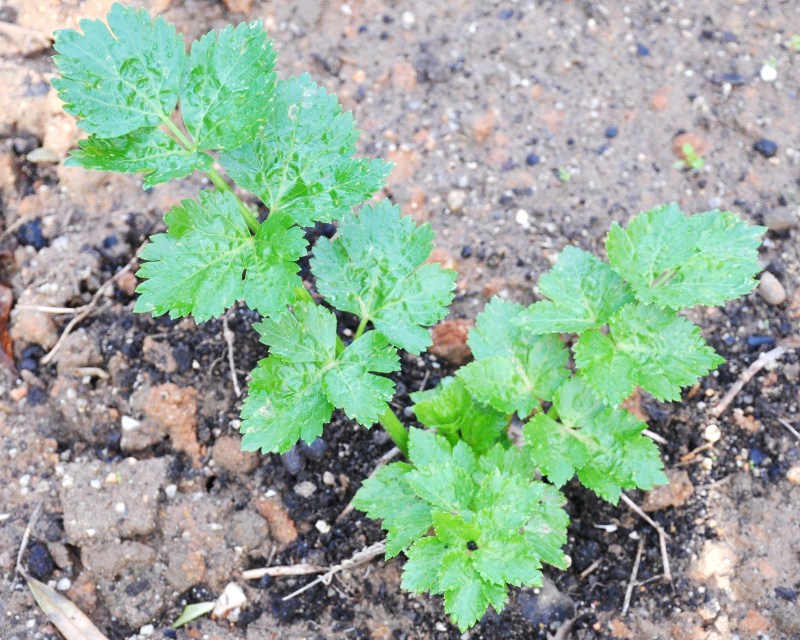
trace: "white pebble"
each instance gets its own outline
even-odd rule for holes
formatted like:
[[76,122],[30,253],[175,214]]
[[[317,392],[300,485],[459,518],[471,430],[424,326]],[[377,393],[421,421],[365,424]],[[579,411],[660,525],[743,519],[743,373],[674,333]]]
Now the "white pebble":
[[761,79],[765,82],[774,82],[777,78],[777,69],[773,66],[769,64],[764,64],[759,73]]
[[72,583],[68,578],[64,577],[59,580],[56,585],[56,589],[59,591],[66,591],[70,588]]
[[164,491],[167,498],[170,499],[174,498],[177,492],[177,486],[174,484],[170,484],[165,487]]
[[149,637],[154,633],[155,629],[152,624],[148,624],[141,627],[139,631],[139,636]]
[[129,431],[137,429],[141,426],[141,422],[129,416],[123,415],[121,419],[121,427],[123,431]]
[[325,471],[323,474],[323,483],[329,486],[333,486],[335,483],[335,478],[334,474],[329,471]]
[[330,523],[329,525],[325,520],[321,520],[316,521],[315,526],[318,531],[323,534],[326,534],[330,532],[331,528]]
[[401,16],[401,22],[404,28],[408,30],[412,28],[415,23],[415,15],[410,11],[404,11]]
[[295,493],[305,498],[309,498],[316,490],[316,486],[312,482],[308,481],[304,481],[295,485],[294,489]]
[[115,511],[119,514],[124,514],[126,510],[126,505],[122,502],[117,502],[114,507]]
[[516,214],[515,218],[517,223],[521,226],[526,229],[530,227],[530,216],[528,212],[523,209],[519,209]]
[[238,615],[242,606],[246,605],[247,599],[241,587],[235,583],[231,582],[225,588],[223,592],[216,601],[212,615],[218,618],[227,618],[234,622],[238,619]]
[[102,483],[99,479],[95,478],[90,481],[90,486],[94,489],[98,490],[102,488]]
[[704,437],[708,442],[713,443],[718,442],[721,438],[721,431],[718,425],[714,424],[709,424],[704,431]]

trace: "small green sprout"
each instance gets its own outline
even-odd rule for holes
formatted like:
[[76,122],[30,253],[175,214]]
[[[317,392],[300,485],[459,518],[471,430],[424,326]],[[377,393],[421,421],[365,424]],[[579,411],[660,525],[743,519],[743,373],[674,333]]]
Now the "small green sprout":
[[691,170],[698,171],[705,167],[705,161],[703,157],[699,155],[692,144],[687,142],[682,145],[681,150],[683,158],[678,160],[673,164],[673,168],[677,170]]

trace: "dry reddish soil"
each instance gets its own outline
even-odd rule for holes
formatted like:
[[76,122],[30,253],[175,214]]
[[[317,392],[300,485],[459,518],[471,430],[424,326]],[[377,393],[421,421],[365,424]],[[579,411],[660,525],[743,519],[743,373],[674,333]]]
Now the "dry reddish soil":
[[[50,89],[52,30],[106,14],[109,0],[0,0],[0,224],[0,276],[11,313],[6,327],[0,312],[0,337],[8,336],[13,362],[0,363],[0,635],[9,640],[58,637],[14,570],[17,549],[37,503],[43,508],[23,559],[31,574],[64,592],[111,639],[142,637],[232,639],[606,638],[703,640],[800,638],[800,446],[798,413],[800,294],[798,234],[800,195],[800,53],[790,38],[800,32],[800,4],[793,0],[630,1],[390,1],[145,0],[144,6],[173,20],[189,40],[231,22],[261,18],[278,44],[282,74],[308,72],[353,111],[362,130],[361,152],[397,163],[386,191],[413,218],[433,224],[442,256],[460,275],[452,319],[472,320],[492,294],[527,303],[536,298],[535,282],[569,243],[601,253],[607,227],[655,204],[677,200],[687,212],[722,207],[769,228],[760,256],[767,273],[758,292],[718,310],[689,313],[728,362],[672,405],[638,397],[635,407],[667,444],[661,447],[672,482],[665,492],[632,495],[666,531],[673,582],[664,582],[656,531],[626,507],[607,505],[577,486],[566,486],[572,522],[567,550],[573,561],[569,572],[549,572],[544,589],[513,589],[509,607],[460,637],[436,599],[407,595],[398,588],[402,560],[375,560],[285,602],[282,597],[311,580],[306,576],[245,581],[240,571],[270,564],[334,564],[382,538],[380,527],[345,506],[391,444],[379,429],[367,431],[338,416],[321,440],[283,457],[239,453],[236,425],[240,400],[233,391],[222,322],[171,321],[132,314],[134,277],[127,273],[104,285],[130,262],[169,206],[203,186],[198,177],[144,192],[139,177],[84,172],[61,164],[80,134]],[[175,632],[170,627],[185,603],[214,600],[231,581],[243,587],[248,601],[237,620],[205,618]],[[453,365],[427,353],[405,359],[394,404],[402,416],[410,392],[434,385]],[[249,327],[259,317],[242,307],[228,313],[239,383],[264,353]],[[750,364],[777,346],[786,352],[747,383],[719,419],[710,411]],[[52,310],[86,306],[99,291],[96,304],[50,360],[46,358],[73,315]],[[687,141],[706,161],[700,170],[675,167]],[[642,554],[628,612],[622,608],[638,549]]]

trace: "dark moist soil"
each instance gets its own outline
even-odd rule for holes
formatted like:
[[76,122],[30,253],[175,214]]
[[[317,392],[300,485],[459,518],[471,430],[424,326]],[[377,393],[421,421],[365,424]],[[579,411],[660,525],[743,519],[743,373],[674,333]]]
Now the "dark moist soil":
[[[233,392],[221,319],[203,324],[133,314],[132,281],[120,279],[104,293],[53,364],[41,363],[71,316],[31,315],[30,306],[80,308],[131,259],[171,205],[205,185],[196,177],[143,193],[139,178],[84,172],[53,162],[33,162],[27,154],[42,148],[61,160],[80,134],[46,84],[53,71],[48,34],[85,16],[104,16],[110,1],[9,0],[0,7],[0,83],[0,216],[0,282],[10,285],[16,307],[9,320],[15,369],[0,368],[0,594],[0,639],[58,638],[12,567],[35,504],[44,507],[24,559],[32,575],[62,590],[111,640],[142,637],[298,640],[302,638],[665,639],[800,638],[800,488],[800,440],[789,429],[798,428],[800,275],[797,238],[800,56],[785,44],[800,28],[800,6],[792,2],[599,3],[589,2],[296,2],[147,0],[190,38],[241,19],[263,19],[278,43],[281,73],[308,71],[329,91],[336,91],[363,129],[362,152],[397,163],[386,192],[414,219],[434,225],[442,259],[460,272],[452,317],[472,319],[494,293],[526,304],[536,298],[535,282],[565,244],[600,253],[608,226],[660,202],[677,200],[687,212],[723,207],[770,228],[761,251],[761,264],[780,281],[787,300],[771,304],[755,293],[720,309],[688,312],[726,363],[673,404],[641,397],[635,407],[666,443],[660,447],[668,471],[685,471],[694,492],[648,514],[666,531],[673,582],[665,582],[656,531],[624,505],[607,505],[574,482],[563,488],[572,522],[565,551],[573,561],[569,571],[547,570],[543,589],[514,589],[502,614],[489,613],[469,634],[460,635],[443,614],[441,598],[408,595],[400,589],[402,559],[371,561],[287,601],[281,599],[313,579],[305,576],[244,581],[240,571],[264,566],[338,563],[383,537],[379,524],[346,506],[392,444],[380,428],[365,430],[336,413],[322,439],[281,456],[221,460],[222,445],[237,434],[240,401]],[[125,519],[95,539],[68,530],[68,522],[100,507],[93,491],[75,499],[69,488],[98,469],[124,471],[145,487],[148,479],[128,459],[167,463],[151,503],[126,506],[148,526],[141,534],[124,534]],[[189,436],[167,431],[145,448],[123,451],[124,419],[147,420],[141,398],[170,384],[197,400]],[[406,424],[412,424],[409,393],[435,386],[454,366],[429,354],[404,357],[393,406]],[[216,599],[230,581],[243,586],[248,602],[237,621],[202,619],[176,632],[169,628],[186,603]],[[238,306],[228,314],[240,385],[265,352],[252,328],[259,315]],[[710,411],[752,362],[778,345],[787,352],[746,384],[721,418]],[[672,167],[685,134],[707,162],[700,172]],[[643,550],[628,612],[622,606],[641,539]],[[758,77],[764,60],[777,63],[776,83]],[[356,327],[354,318],[340,314],[340,333],[347,341]],[[142,560],[113,558],[131,543]],[[309,241],[336,231],[325,225],[308,231]],[[650,499],[639,492],[628,492],[637,505]]]

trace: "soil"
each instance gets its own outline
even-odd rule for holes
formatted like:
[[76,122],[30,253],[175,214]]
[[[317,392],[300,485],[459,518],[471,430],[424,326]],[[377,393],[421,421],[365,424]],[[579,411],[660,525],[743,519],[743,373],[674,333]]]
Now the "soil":
[[[281,73],[309,72],[352,111],[362,130],[361,151],[397,163],[386,192],[410,215],[433,225],[444,260],[460,272],[452,318],[471,320],[494,293],[526,304],[535,299],[537,277],[569,243],[601,253],[607,227],[655,204],[677,200],[687,212],[723,207],[770,228],[760,254],[767,275],[760,291],[720,309],[689,314],[728,362],[672,405],[640,396],[634,404],[659,436],[672,483],[666,492],[630,495],[665,529],[673,581],[665,582],[656,532],[623,504],[610,506],[574,484],[565,489],[572,521],[566,550],[573,562],[567,572],[548,571],[544,589],[512,589],[509,606],[461,637],[443,614],[440,599],[407,595],[399,589],[401,560],[374,560],[286,601],[281,598],[312,580],[306,576],[245,581],[241,570],[278,564],[336,564],[383,537],[377,524],[345,507],[391,445],[380,429],[365,430],[337,415],[321,440],[283,457],[239,453],[237,409],[222,321],[202,324],[132,314],[134,280],[128,272],[105,284],[129,263],[169,206],[203,186],[197,177],[143,192],[139,178],[66,169],[61,162],[80,134],[50,89],[52,31],[107,12],[110,0],[6,0],[0,6],[0,178],[3,232],[0,277],[14,297],[9,324],[13,360],[0,368],[0,637],[11,640],[58,637],[14,570],[17,550],[36,504],[43,506],[24,559],[31,574],[64,592],[112,639],[143,637],[244,639],[401,638],[651,638],[655,639],[800,638],[800,439],[797,435],[800,375],[799,120],[800,55],[789,39],[800,31],[800,4],[791,0],[667,2],[389,1],[146,0],[143,5],[168,17],[189,39],[233,21],[263,19],[277,43]],[[236,620],[204,618],[177,631],[169,629],[185,603],[215,600],[231,581],[242,587],[248,601]],[[394,407],[404,416],[409,392],[433,386],[453,365],[426,354],[405,359]],[[238,307],[228,314],[239,384],[264,353],[250,327],[258,315]],[[710,412],[751,362],[778,345],[787,351],[747,383],[719,419]],[[53,309],[87,305],[99,291],[97,303],[64,342],[52,363],[46,358],[72,316]],[[676,166],[687,141],[706,162],[701,169]],[[622,608],[638,549],[642,550],[629,609]]]

